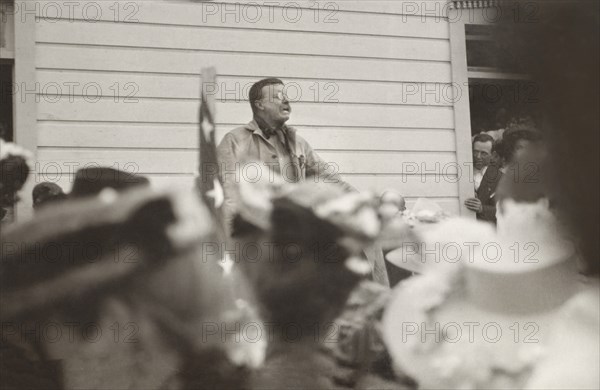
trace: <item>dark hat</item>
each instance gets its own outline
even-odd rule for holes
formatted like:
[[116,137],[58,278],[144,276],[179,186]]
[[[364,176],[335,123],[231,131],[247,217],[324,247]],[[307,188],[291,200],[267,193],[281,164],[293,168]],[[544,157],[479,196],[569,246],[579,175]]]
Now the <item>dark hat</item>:
[[147,178],[111,168],[105,167],[92,167],[81,169],[77,171],[71,193],[71,197],[80,197],[96,195],[106,188],[111,188],[118,191],[132,188],[133,187],[148,185],[149,181]]

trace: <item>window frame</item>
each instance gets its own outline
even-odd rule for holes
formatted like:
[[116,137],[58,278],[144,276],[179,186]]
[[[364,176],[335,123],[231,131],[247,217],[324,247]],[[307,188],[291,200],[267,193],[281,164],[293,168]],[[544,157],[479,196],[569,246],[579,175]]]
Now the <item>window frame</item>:
[[[35,90],[36,78],[35,44],[36,40],[36,16],[16,13],[2,13],[1,17],[7,16],[7,22],[1,24],[6,42],[0,54],[0,62],[12,64],[12,79],[17,91],[13,96],[13,141],[33,154],[30,176],[21,191],[21,202],[17,203],[14,216],[16,221],[26,220],[33,216],[32,202],[30,194],[37,181],[37,174],[35,170],[37,158],[38,133],[37,128],[37,95],[33,94],[21,94],[20,92],[24,86],[29,90]],[[12,17],[12,23],[8,22]]]
[[461,88],[462,94],[461,99],[455,99],[454,110],[457,145],[457,161],[462,172],[459,182],[459,196],[461,215],[474,217],[475,213],[468,210],[464,205],[465,200],[474,196],[474,186],[467,167],[472,166],[471,125],[471,118],[469,92],[469,79],[526,80],[530,80],[529,75],[503,71],[496,68],[467,66],[467,42],[466,25],[493,25],[494,20],[491,20],[489,10],[500,6],[501,0],[450,0],[449,9],[451,56],[451,63],[453,83]]

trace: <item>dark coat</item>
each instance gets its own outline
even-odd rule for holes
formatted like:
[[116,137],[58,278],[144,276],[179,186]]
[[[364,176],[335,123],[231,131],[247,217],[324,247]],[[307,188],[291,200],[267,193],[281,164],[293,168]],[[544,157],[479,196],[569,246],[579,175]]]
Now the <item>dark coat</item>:
[[496,189],[501,177],[503,175],[498,166],[494,164],[490,164],[487,169],[483,177],[480,185],[476,193],[476,197],[481,201],[483,209],[481,212],[477,213],[477,219],[496,223]]

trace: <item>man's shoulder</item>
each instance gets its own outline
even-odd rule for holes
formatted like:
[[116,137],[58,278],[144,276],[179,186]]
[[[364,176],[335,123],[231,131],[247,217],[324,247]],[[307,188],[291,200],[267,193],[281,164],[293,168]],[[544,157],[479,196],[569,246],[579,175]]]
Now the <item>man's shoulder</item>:
[[485,173],[484,176],[485,180],[491,182],[498,182],[502,176],[503,174],[500,168],[497,164],[490,164],[487,168]]
[[247,123],[246,125],[239,126],[229,131],[226,135],[234,137],[249,136],[247,135],[252,133],[252,132]]
[[502,175],[501,167],[497,164],[493,163],[489,165],[486,171],[486,175],[489,171],[490,174],[498,175]]
[[221,143],[221,144],[232,141],[237,142],[246,138],[251,137],[252,133],[251,129],[249,129],[248,125],[243,125],[233,129],[226,133]]

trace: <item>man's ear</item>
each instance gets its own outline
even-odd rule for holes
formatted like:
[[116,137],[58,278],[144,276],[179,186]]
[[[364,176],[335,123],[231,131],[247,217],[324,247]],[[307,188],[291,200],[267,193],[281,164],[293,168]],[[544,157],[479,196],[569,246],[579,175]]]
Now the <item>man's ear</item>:
[[262,100],[255,100],[254,103],[255,107],[259,110],[264,110],[264,104]]

